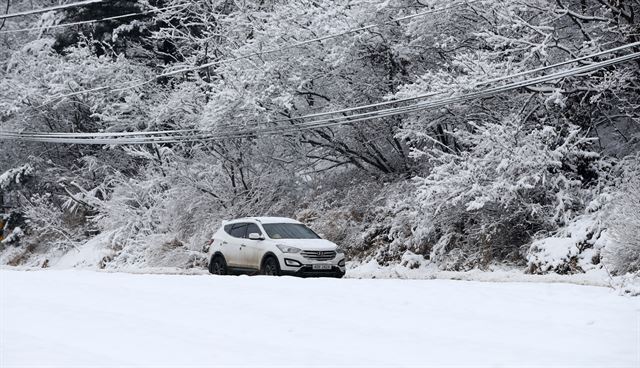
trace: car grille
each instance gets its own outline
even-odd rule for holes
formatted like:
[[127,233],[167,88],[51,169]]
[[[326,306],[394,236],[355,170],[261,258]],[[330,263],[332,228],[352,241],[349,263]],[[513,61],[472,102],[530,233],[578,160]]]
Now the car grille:
[[335,251],[312,251],[306,250],[301,252],[302,256],[308,259],[320,261],[325,261],[333,259],[337,256]]

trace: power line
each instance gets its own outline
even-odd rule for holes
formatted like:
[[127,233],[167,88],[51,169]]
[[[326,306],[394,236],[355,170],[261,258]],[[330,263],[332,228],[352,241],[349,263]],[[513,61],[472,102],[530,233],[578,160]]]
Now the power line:
[[168,10],[176,8],[188,6],[188,4],[181,4],[162,8],[152,9],[145,11],[138,12],[109,17],[98,19],[94,19],[82,21],[73,22],[69,23],[64,23],[48,26],[17,29],[13,29],[2,31],[0,31],[0,34],[14,33],[38,30],[60,28],[73,26],[94,23],[125,18],[152,13]]
[[[560,78],[596,70],[607,66],[637,58],[640,53],[636,53],[577,68],[565,70],[552,74],[493,88],[438,100],[425,102],[408,106],[375,111],[367,113],[313,121],[293,126],[270,128],[275,131],[306,129],[314,129],[320,127],[347,124],[357,121],[369,120],[376,118],[408,113],[428,108],[439,107],[451,103],[466,101],[472,99],[486,97],[499,93]],[[50,134],[44,133],[32,134],[26,133],[32,137],[44,138],[51,137],[96,137],[95,133],[83,133],[79,135],[75,133],[56,133]],[[179,138],[196,137],[218,137],[212,133],[206,133],[194,136],[178,136],[169,134],[179,131],[163,131],[158,133],[171,135],[163,137],[147,137],[153,141]],[[254,134],[263,132],[264,130],[249,130],[241,131],[240,134]],[[127,132],[126,135],[144,135],[144,133]],[[195,130],[183,130],[183,132],[198,132]],[[114,136],[109,133],[97,133],[108,136]],[[136,141],[146,138],[135,137]],[[17,137],[21,133],[13,133]],[[230,135],[221,135],[225,137]]]
[[371,112],[375,115],[357,117],[351,116],[344,119],[328,119],[308,122],[300,125],[241,131],[229,134],[211,133],[188,135],[171,135],[159,137],[138,137],[125,139],[119,138],[68,138],[74,134],[65,136],[61,135],[53,137],[45,134],[39,135],[26,135],[15,132],[0,132],[0,138],[11,138],[26,141],[57,143],[88,144],[136,144],[159,143],[174,143],[254,137],[261,135],[268,135],[294,133],[306,130],[322,128],[338,125],[350,124],[356,122],[409,113],[431,108],[440,107],[448,104],[486,97],[528,86],[561,78],[572,76],[597,70],[612,65],[640,58],[640,52],[634,53],[595,63],[562,71],[547,75],[492,88],[438,100],[423,102],[409,106]]
[[51,11],[61,10],[76,7],[103,2],[103,0],[86,0],[79,2],[73,3],[54,6],[45,8],[37,9],[15,13],[4,14],[0,15],[0,19],[5,19],[30,15],[43,13]]
[[[402,103],[423,99],[447,93],[444,91],[440,91],[417,95],[409,98],[397,99],[342,109],[288,118],[273,120],[261,123],[251,124],[252,125],[257,125],[274,124],[284,122],[290,122],[323,116],[342,114],[349,112]],[[471,88],[503,81],[547,70],[597,57],[638,46],[640,46],[640,41],[579,57],[554,64],[520,72],[505,76],[474,83]],[[113,132],[109,133],[105,132],[95,133],[74,133],[84,137],[107,136],[109,137],[137,135],[146,135],[169,134],[175,132],[194,132],[199,131],[196,129],[185,129],[181,130],[174,130],[143,132]],[[220,127],[245,127],[248,125],[230,124],[225,124]],[[71,133],[49,133],[49,135],[67,135]],[[33,132],[24,132],[28,134]]]
[[472,0],[468,1],[462,1],[442,8],[432,9],[414,14],[392,19],[381,23],[369,25],[310,39],[292,44],[251,53],[228,59],[217,60],[212,62],[193,67],[185,68],[159,74],[147,80],[141,80],[129,82],[125,82],[110,86],[104,86],[73,92],[66,94],[61,94],[42,104],[42,106],[60,99],[80,95],[107,90],[116,92],[143,86],[152,82],[158,79],[188,72],[195,71],[218,65],[242,60],[256,56],[262,56],[300,47],[317,42],[367,30],[387,24],[391,24],[413,18],[428,15],[459,7],[459,6],[472,4],[483,0]]
[[[520,72],[505,76],[479,82],[472,84],[470,88],[475,88],[481,86],[503,81],[555,68],[569,64],[578,62],[634,47],[640,46],[640,41],[632,43],[580,57],[564,61],[554,64]],[[267,123],[272,123],[294,121],[308,118],[339,114],[365,109],[413,101],[447,93],[442,91],[422,94],[408,98],[397,99],[366,105],[325,112],[316,113],[302,116],[286,118],[270,121]]]
[[79,137],[102,137],[100,136],[109,137],[121,137],[147,135],[157,135],[177,133],[182,133],[195,132],[200,130],[190,129],[174,129],[176,130],[152,131],[130,132],[107,132],[85,133],[54,132],[48,133],[36,132],[24,131],[16,134],[30,135],[37,136],[50,136],[54,137],[59,136],[64,137],[68,136]]
[[[293,122],[310,118],[339,114],[372,108],[402,103],[432,97],[438,95],[446,94],[446,91],[441,91],[423,94],[408,98],[391,100],[367,105],[352,107],[339,110],[310,114],[306,115],[263,122],[257,122],[253,124],[222,124],[217,126],[223,128],[245,128],[248,126],[255,126],[280,123],[281,122]],[[560,62],[555,64],[524,71],[514,74],[474,83],[471,88],[494,83],[546,70],[600,56],[640,45],[640,42],[633,43],[588,55]],[[397,111],[398,108],[385,109],[351,115],[329,118],[313,121],[316,122],[324,122],[349,119],[356,117],[365,117],[374,115],[382,112]],[[497,87],[498,89],[503,87]]]
[[597,70],[615,64],[640,58],[640,52],[638,52],[613,59],[555,73],[550,75],[513,83],[507,85],[439,100],[423,102],[410,106],[376,111],[367,116],[349,116],[342,119],[327,119],[309,122],[297,125],[284,127],[276,127],[259,130],[247,131],[230,134],[215,134],[196,136],[189,136],[159,137],[155,143],[176,143],[182,141],[215,140],[252,137],[263,135],[283,134],[347,124],[403,114],[411,113],[423,110],[445,106],[453,103],[464,102],[475,99],[487,97],[544,82]]

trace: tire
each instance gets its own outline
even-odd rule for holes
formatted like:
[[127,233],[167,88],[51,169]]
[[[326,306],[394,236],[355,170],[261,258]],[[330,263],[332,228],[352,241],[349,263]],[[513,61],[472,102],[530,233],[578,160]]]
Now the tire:
[[212,258],[209,265],[209,271],[211,274],[222,275],[226,275],[227,273],[227,267],[226,262],[223,256],[221,255],[216,255],[212,257]]
[[268,256],[263,262],[261,272],[259,272],[263,275],[270,276],[280,276],[281,272],[277,258],[273,256]]

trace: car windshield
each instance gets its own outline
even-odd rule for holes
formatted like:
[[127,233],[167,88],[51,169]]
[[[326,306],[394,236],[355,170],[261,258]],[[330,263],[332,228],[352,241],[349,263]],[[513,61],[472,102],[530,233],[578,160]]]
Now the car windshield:
[[273,223],[271,224],[262,224],[263,228],[271,239],[319,239],[320,237],[310,229],[303,224],[289,223]]

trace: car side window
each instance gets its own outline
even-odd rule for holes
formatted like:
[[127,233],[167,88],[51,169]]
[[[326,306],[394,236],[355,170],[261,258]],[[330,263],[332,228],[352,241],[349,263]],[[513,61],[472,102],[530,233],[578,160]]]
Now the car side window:
[[246,233],[244,237],[247,238],[249,237],[249,234],[253,233],[257,233],[261,235],[262,235],[262,233],[257,225],[253,223],[248,223]]
[[232,236],[238,238],[244,238],[246,235],[247,223],[239,223],[233,225],[228,233]]

